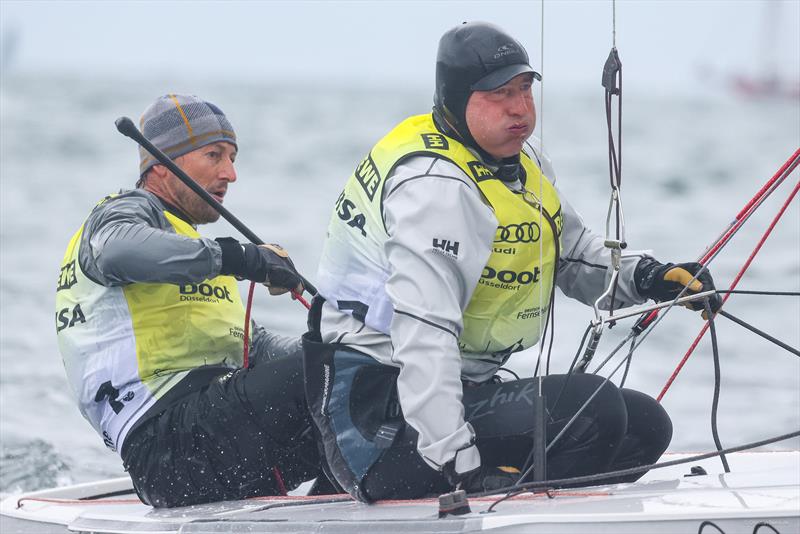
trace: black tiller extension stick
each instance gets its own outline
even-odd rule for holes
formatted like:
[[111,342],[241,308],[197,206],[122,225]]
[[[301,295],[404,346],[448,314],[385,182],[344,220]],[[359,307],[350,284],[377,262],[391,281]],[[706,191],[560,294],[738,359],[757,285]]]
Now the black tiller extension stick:
[[[221,204],[180,168],[165,154],[151,143],[139,130],[131,119],[127,117],[120,117],[114,122],[119,132],[137,142],[155,157],[186,185],[212,207],[253,244],[260,245],[265,244],[262,240]],[[317,294],[316,288],[300,274],[302,283],[306,291],[313,295]]]

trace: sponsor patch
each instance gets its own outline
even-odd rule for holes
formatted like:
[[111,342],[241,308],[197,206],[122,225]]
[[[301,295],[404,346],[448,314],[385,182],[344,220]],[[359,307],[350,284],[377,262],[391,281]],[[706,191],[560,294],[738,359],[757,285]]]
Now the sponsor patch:
[[357,180],[362,187],[368,198],[373,202],[380,180],[380,176],[377,167],[369,154],[357,167],[354,174]]
[[185,301],[211,302],[216,303],[222,300],[226,300],[229,302],[233,302],[229,289],[224,285],[219,286],[206,283],[198,284],[183,284],[179,286],[180,300]]
[[77,284],[76,269],[76,263],[74,259],[62,267],[60,273],[58,282],[57,291],[69,289]]
[[495,178],[494,174],[483,164],[477,161],[471,161],[467,163],[472,173],[475,180],[479,182],[485,180]]
[[457,259],[459,250],[460,243],[457,241],[452,241],[443,239],[433,238],[432,244],[433,252],[452,259]]
[[539,225],[533,221],[516,224],[506,225],[499,225],[496,231],[494,243],[507,243],[511,244],[518,243],[532,243],[536,242],[540,239],[541,233]]
[[561,208],[559,207],[558,211],[556,213],[553,217],[559,235],[561,235],[563,230],[563,216]]
[[423,142],[426,148],[430,149],[447,150],[449,149],[449,144],[446,137],[440,134],[434,133],[421,134]]

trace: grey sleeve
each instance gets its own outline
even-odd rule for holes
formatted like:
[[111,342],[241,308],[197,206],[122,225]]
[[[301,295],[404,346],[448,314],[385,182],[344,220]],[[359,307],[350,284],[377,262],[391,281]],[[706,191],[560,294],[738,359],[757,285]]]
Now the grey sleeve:
[[217,276],[221,267],[221,250],[215,241],[205,238],[196,239],[177,234],[156,205],[143,194],[128,194],[101,204],[90,215],[85,224],[79,259],[82,268],[87,275],[103,285],[112,286],[144,282],[179,283],[194,283]]
[[[609,286],[613,272],[611,261],[611,252],[604,244],[605,239],[586,226],[582,217],[565,198],[559,190],[563,220],[562,247],[558,270],[557,285],[566,295],[590,306],[604,293]],[[641,303],[646,300],[636,289],[633,275],[636,265],[643,256],[650,256],[649,251],[632,251],[624,250],[622,258],[615,297],[615,309]],[[555,186],[557,178],[552,162],[545,151],[541,149],[541,144],[538,139],[532,138],[531,148],[544,174]],[[600,302],[600,309],[609,309],[611,304],[610,294]]]
[[454,164],[429,158],[415,158],[398,168],[386,185],[384,215],[389,236],[385,248],[390,267],[386,289],[396,311],[390,328],[394,351],[391,359],[401,367],[397,385],[404,418],[419,433],[418,450],[429,465],[438,469],[457,455],[457,468],[462,471],[479,466],[480,458],[476,448],[470,445],[474,438],[473,428],[465,422],[462,401],[461,356],[457,340],[463,325],[462,316],[490,254],[497,223],[492,211],[484,203],[471,181]]
[[[611,261],[611,250],[605,247],[603,237],[594,233],[585,224],[581,216],[563,196],[559,195],[561,199],[561,206],[563,218],[562,248],[558,271],[557,284],[564,294],[591,306],[608,288],[613,272]],[[624,251],[622,257],[615,296],[615,309],[641,303],[647,300],[636,291],[633,275],[635,268],[640,259],[648,254],[644,251]],[[611,302],[610,294],[600,302],[600,309],[609,309]]]
[[269,332],[263,327],[253,321],[252,323],[253,329],[251,349],[251,358],[256,366],[261,362],[271,360],[294,357],[301,357],[302,353],[301,341],[299,337],[279,335]]

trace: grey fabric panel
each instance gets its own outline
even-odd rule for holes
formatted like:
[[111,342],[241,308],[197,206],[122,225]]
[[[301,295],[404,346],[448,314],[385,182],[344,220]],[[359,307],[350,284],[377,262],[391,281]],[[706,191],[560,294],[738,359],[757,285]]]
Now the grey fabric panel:
[[281,335],[272,333],[253,321],[253,325],[251,351],[251,359],[256,366],[263,361],[294,357],[300,358],[302,355],[302,347],[299,337]]
[[195,283],[218,275],[221,265],[221,250],[216,242],[207,238],[195,239],[176,234],[172,226],[163,214],[164,206],[155,195],[141,189],[123,193],[118,197],[109,200],[94,209],[86,221],[80,249],[80,266],[89,277],[104,286],[117,286],[140,282],[185,283]]
[[[611,265],[611,251],[604,246],[604,238],[587,227],[579,214],[560,193],[563,218],[562,249],[557,281],[558,286],[567,296],[591,306],[609,285],[613,271]],[[633,275],[636,264],[647,252],[626,250],[623,255],[615,298],[615,309],[641,303],[647,300],[639,295],[635,287]],[[609,295],[600,304],[601,309],[608,309],[611,303]]]

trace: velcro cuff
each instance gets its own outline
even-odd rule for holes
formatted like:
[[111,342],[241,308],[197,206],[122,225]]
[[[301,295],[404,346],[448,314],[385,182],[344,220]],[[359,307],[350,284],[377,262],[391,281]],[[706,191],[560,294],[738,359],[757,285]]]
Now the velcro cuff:
[[467,448],[457,451],[454,460],[454,469],[457,474],[463,474],[474,470],[480,467],[481,463],[480,453],[479,452],[477,446],[473,445]]

